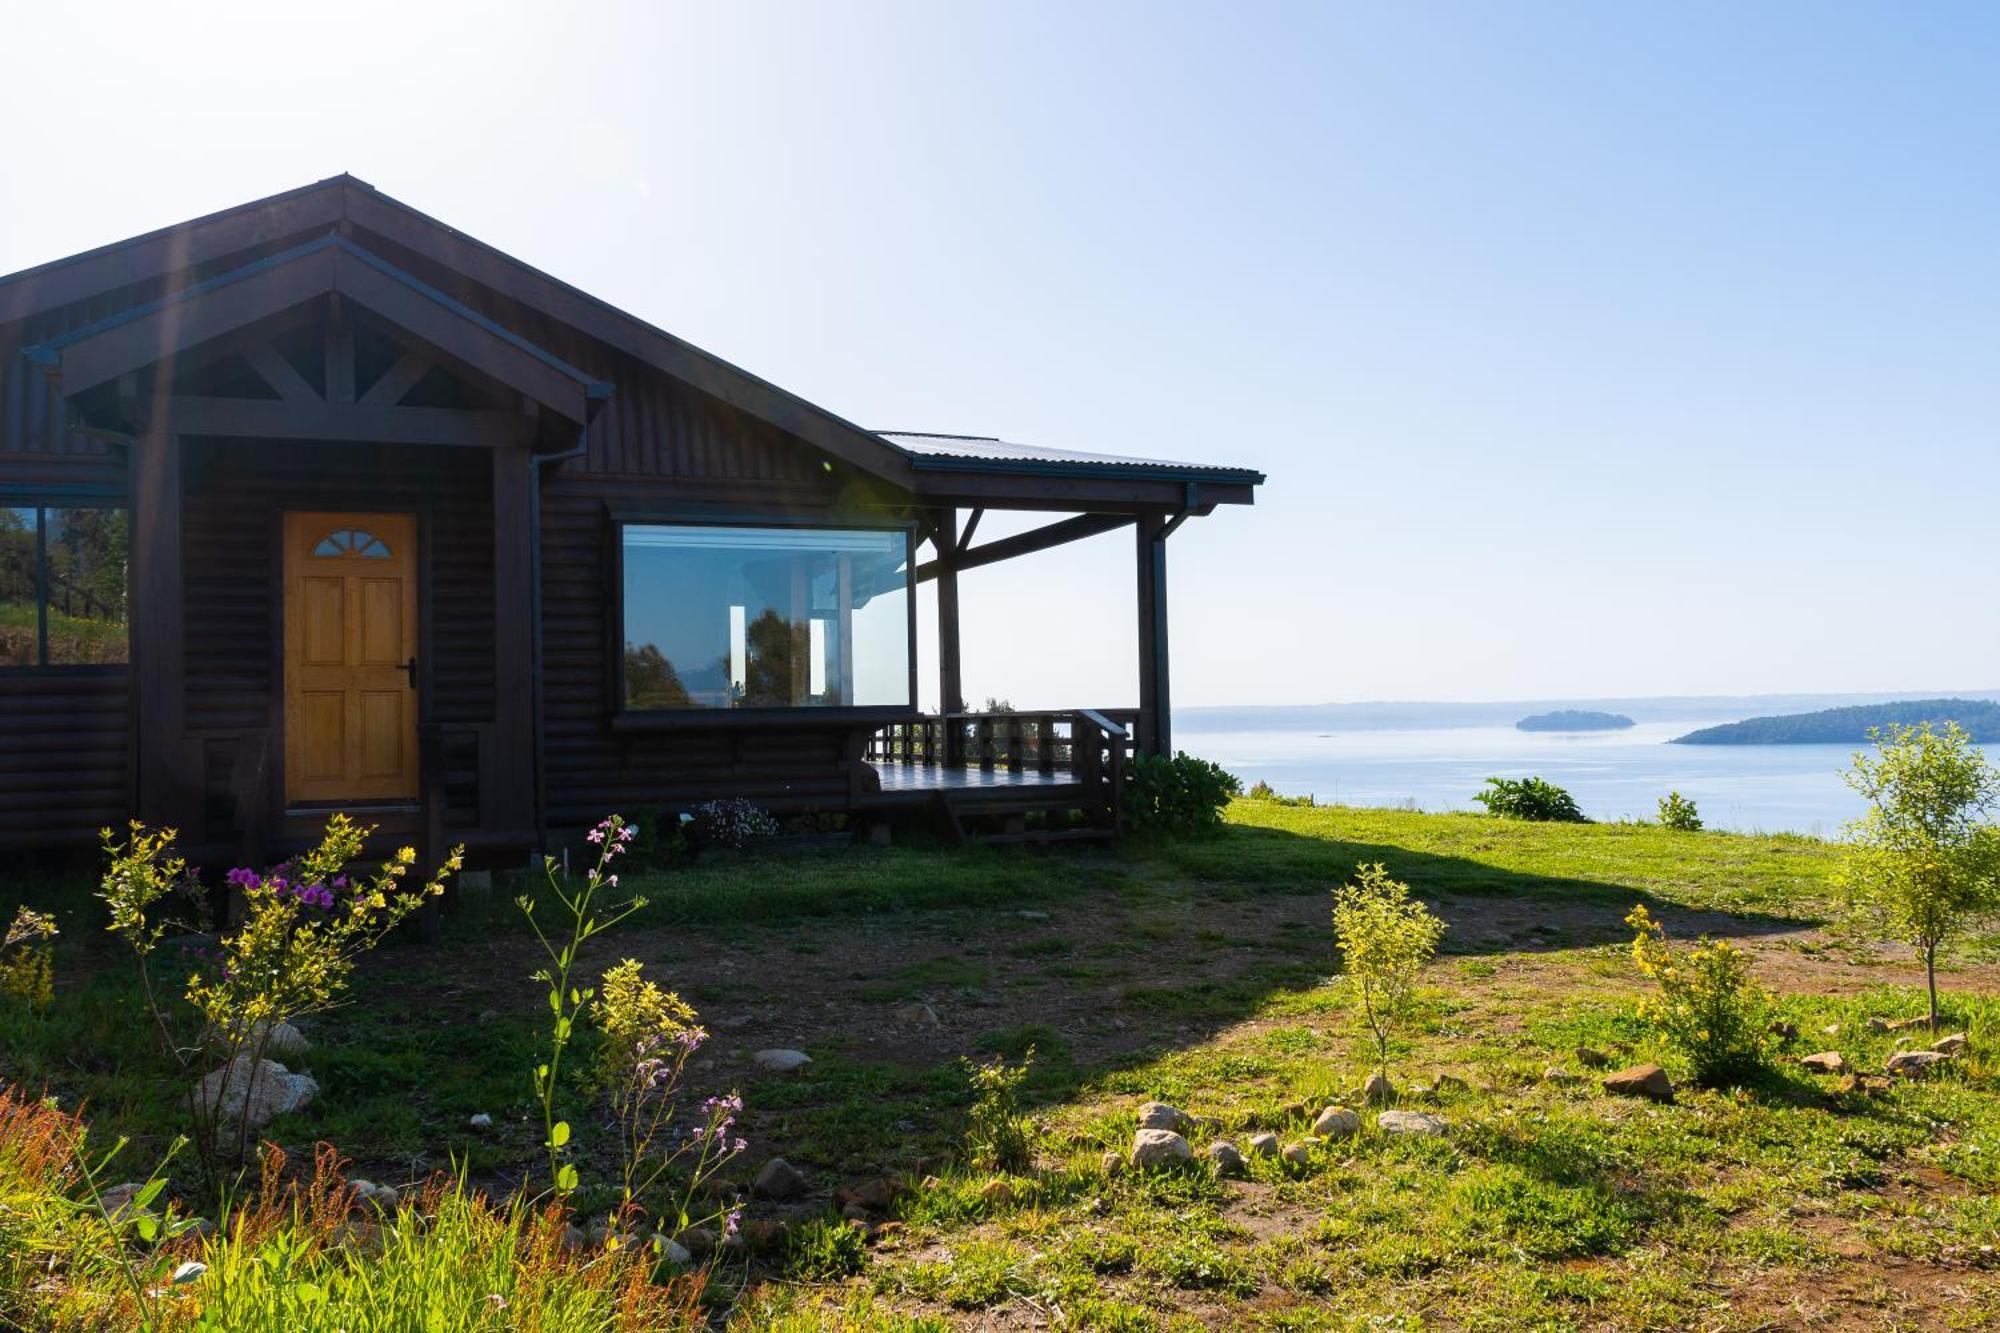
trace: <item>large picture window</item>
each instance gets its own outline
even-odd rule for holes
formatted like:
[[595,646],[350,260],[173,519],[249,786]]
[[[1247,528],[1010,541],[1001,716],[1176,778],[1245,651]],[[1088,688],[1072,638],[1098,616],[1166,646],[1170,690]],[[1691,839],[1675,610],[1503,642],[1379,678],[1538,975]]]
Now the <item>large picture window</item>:
[[128,529],[125,509],[108,507],[0,506],[0,667],[74,666],[123,664],[128,661],[127,602]]
[[624,708],[634,710],[830,707],[906,707],[911,704],[910,533],[890,530],[625,523],[622,529]]

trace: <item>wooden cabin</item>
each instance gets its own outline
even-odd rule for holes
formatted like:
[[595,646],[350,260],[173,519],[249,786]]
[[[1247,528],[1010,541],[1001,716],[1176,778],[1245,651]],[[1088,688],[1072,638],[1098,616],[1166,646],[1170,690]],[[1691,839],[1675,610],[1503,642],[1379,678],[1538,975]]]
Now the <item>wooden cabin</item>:
[[[1025,447],[992,439],[869,431],[785,392],[344,175],[0,279],[0,849],[78,846],[129,817],[177,827],[196,858],[271,853],[303,842],[335,808],[357,813],[393,836],[459,840],[490,861],[516,857],[611,811],[741,796],[777,812],[934,813],[950,830],[1006,836],[1097,835],[1115,828],[1120,767],[1130,753],[1170,750],[1166,545],[1183,520],[1254,499],[1256,471]],[[958,572],[1121,528],[1133,534],[1138,614],[1138,708],[967,714],[960,684]],[[936,583],[940,715],[919,713],[915,606],[920,583]],[[1036,510],[1048,517],[1018,535],[978,540],[982,514]]]

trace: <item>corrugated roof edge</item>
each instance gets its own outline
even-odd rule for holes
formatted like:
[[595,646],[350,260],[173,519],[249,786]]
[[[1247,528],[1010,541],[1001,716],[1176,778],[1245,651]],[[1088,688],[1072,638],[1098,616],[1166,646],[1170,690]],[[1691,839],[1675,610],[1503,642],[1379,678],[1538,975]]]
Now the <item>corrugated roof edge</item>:
[[[1029,475],[1108,477],[1139,475],[1166,480],[1206,481],[1231,484],[1264,485],[1267,476],[1256,469],[1063,450],[1017,444],[994,437],[928,432],[876,430],[875,434],[910,458],[912,468],[927,471],[1003,472]],[[934,452],[902,443],[908,439],[1001,447],[990,452],[971,449]]]

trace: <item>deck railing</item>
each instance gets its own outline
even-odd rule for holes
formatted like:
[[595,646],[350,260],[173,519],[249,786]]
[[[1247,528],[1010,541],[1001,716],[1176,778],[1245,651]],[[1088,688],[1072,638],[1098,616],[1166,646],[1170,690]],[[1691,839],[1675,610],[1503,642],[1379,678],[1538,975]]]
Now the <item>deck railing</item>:
[[873,764],[1063,776],[1084,786],[1085,803],[1100,822],[1115,828],[1120,818],[1126,765],[1139,713],[1130,709],[1082,710],[931,714],[881,727],[870,738],[864,757]]

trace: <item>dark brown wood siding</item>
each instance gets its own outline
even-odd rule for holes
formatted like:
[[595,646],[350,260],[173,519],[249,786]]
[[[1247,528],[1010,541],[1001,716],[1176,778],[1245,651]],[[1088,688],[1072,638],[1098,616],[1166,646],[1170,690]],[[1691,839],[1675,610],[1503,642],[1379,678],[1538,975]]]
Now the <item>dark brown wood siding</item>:
[[[379,446],[277,444],[242,440],[190,442],[185,500],[187,704],[188,731],[207,743],[211,814],[226,817],[229,739],[264,731],[278,744],[282,713],[280,525],[286,509],[416,512],[420,517],[427,564],[420,580],[428,719],[455,725],[493,720],[493,560],[489,458],[485,450]],[[476,755],[457,745],[452,750],[453,825],[468,826],[477,815]]]

